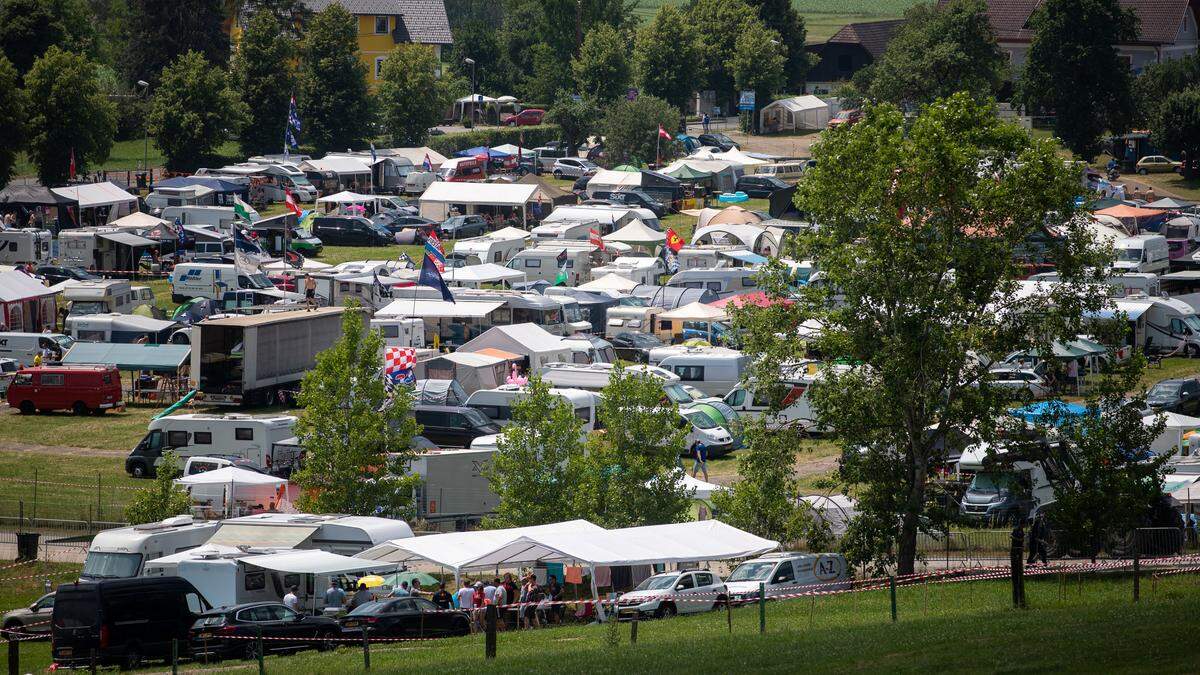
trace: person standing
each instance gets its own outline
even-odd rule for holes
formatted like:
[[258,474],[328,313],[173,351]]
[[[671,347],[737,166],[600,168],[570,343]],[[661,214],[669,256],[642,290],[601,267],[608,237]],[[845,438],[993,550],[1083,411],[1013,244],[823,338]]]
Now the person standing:
[[331,579],[329,587],[324,595],[324,601],[326,609],[331,607],[340,610],[345,602],[346,595],[345,591],[337,585],[335,581]]
[[457,591],[456,596],[459,609],[468,612],[468,616],[474,608],[473,599],[474,593],[468,580],[464,579],[462,582],[462,587]]
[[289,608],[297,612],[301,612],[300,603],[297,593],[297,587],[294,586],[289,587],[288,592],[283,598],[283,604]]
[[692,474],[695,479],[698,472],[702,471],[704,476],[704,480],[708,481],[707,465],[708,453],[708,449],[704,443],[698,442],[693,449],[693,453],[694,461],[692,470]]
[[506,588],[499,578],[495,578],[493,582],[495,589],[493,599],[493,603],[497,608],[497,624],[498,630],[503,630],[505,625],[503,618],[505,615],[505,607],[508,602],[508,597]]
[[409,597],[411,594],[409,590],[407,582],[402,581],[399,586],[398,586],[392,591],[391,596],[396,598],[403,597]]
[[305,277],[304,287],[305,291],[305,299],[307,311],[312,311],[317,308],[316,297],[316,285],[315,278],[310,274]]
[[1043,565],[1048,564],[1047,538],[1050,532],[1043,513],[1039,512],[1034,518],[1030,529],[1029,542],[1029,554],[1027,560],[1028,565],[1033,565],[1039,557]]
[[702,128],[704,133],[706,134],[710,132],[710,118],[707,112],[704,112],[702,118]]
[[362,605],[375,600],[374,594],[369,590],[366,584],[360,584],[357,591],[352,598],[349,607],[350,610],[355,609]]
[[439,583],[437,591],[432,594],[431,601],[440,609],[445,610],[449,610],[453,603],[452,596],[446,589],[445,583]]

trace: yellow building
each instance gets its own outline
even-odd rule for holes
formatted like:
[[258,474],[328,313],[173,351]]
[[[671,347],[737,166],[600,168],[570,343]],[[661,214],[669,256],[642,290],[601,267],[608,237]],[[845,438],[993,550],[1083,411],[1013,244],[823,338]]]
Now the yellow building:
[[433,48],[440,62],[443,54],[443,49],[452,43],[452,37],[443,0],[304,0],[304,5],[313,12],[318,12],[335,3],[339,4],[356,17],[358,24],[358,46],[361,59],[368,69],[368,81],[373,89],[380,76],[383,61],[397,44],[406,43],[424,44]]

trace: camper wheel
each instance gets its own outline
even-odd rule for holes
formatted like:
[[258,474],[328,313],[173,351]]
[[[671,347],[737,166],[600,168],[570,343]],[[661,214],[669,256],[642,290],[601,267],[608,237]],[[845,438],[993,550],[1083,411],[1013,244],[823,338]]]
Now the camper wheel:
[[1195,358],[1200,357],[1200,345],[1188,344],[1185,348],[1184,352],[1186,357],[1191,358]]
[[86,405],[83,401],[77,401],[73,404],[72,409],[75,415],[79,416],[83,416],[88,414],[89,410]]

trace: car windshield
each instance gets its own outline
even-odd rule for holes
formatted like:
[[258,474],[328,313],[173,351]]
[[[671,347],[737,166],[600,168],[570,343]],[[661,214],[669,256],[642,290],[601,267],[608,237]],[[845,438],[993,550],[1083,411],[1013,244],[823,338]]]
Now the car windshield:
[[372,601],[363,604],[349,612],[348,616],[372,615],[382,613],[388,602],[382,601]]
[[982,472],[976,474],[973,479],[970,486],[970,490],[977,492],[996,493],[1010,489],[1015,482],[1014,478],[1011,474],[1001,473]]
[[654,590],[661,590],[673,588],[678,575],[663,575],[650,577],[644,580],[634,589],[635,591]]
[[312,238],[313,234],[309,230],[302,228],[296,228],[294,236],[295,238],[304,239]]
[[677,404],[689,404],[693,402],[691,395],[682,386],[675,384],[663,386],[664,392],[671,401]]
[[769,576],[776,563],[759,561],[760,562],[747,562],[739,565],[727,579],[728,582],[747,581],[759,581],[766,580]]
[[71,305],[71,315],[88,315],[92,314],[105,313],[109,311],[106,303],[98,301],[74,301]]
[[127,578],[136,576],[141,566],[142,555],[134,553],[125,553],[90,551],[86,557],[81,577],[96,579],[117,578]]
[[491,421],[480,412],[472,408],[467,408],[462,411],[464,416],[473,426],[479,427],[491,424]]
[[253,288],[258,289],[274,289],[275,287],[265,275],[261,273],[256,273],[248,276],[249,279]]
[[635,345],[642,347],[651,347],[662,346],[663,342],[655,337],[647,334],[633,333],[631,336],[630,341]]
[[700,429],[715,429],[717,426],[708,416],[701,412],[697,411],[690,411],[682,414],[694,426]]
[[1190,328],[1194,331],[1200,332],[1200,319],[1196,316],[1189,316],[1184,319],[1184,323]]
[[294,175],[290,177],[294,185],[301,187],[312,187],[312,183],[308,180],[306,176],[302,175]]
[[1142,249],[1138,248],[1122,248],[1118,250],[1117,260],[1124,262],[1140,262],[1142,258]]
[[1190,231],[1190,226],[1178,226],[1168,225],[1164,234],[1169,239],[1187,239]]
[[446,220],[444,224],[451,227],[458,226],[465,222],[465,216],[457,216],[456,217],[452,217]]
[[1181,388],[1181,384],[1177,382],[1160,382],[1151,389],[1148,394],[1148,398],[1157,399],[1167,399],[1177,397]]

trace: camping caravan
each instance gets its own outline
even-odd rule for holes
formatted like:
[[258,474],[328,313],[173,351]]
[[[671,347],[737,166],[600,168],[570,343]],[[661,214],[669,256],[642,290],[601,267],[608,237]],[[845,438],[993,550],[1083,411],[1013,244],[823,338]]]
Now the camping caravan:
[[770,403],[762,392],[756,392],[752,381],[737,385],[724,396],[724,402],[742,416],[757,417],[767,416],[766,424],[770,428],[798,427],[810,433],[821,433],[827,430],[818,425],[816,413],[812,405],[811,389],[819,383],[826,368],[845,369],[849,366],[829,366],[813,361],[805,361],[787,367],[782,374],[781,383],[787,389],[782,402],[782,410],[772,414]]
[[683,246],[677,254],[677,259],[681,270],[704,269],[736,267],[745,267],[766,262],[766,258],[754,253],[746,245],[699,244]]
[[196,522],[190,515],[180,515],[156,522],[102,531],[95,536],[88,548],[80,578],[84,581],[119,578],[129,578],[141,575],[145,566],[155,559],[201,546],[215,533],[219,526],[218,522]]
[[591,269],[592,280],[596,280],[610,273],[627,278],[639,284],[654,285],[658,283],[659,276],[666,273],[666,268],[661,257],[637,256],[621,256],[604,266]]
[[[1145,342],[1143,346],[1147,351],[1164,352],[1178,352],[1183,355],[1191,357],[1200,357],[1200,320],[1194,308],[1181,300],[1170,298],[1149,298],[1145,313]],[[1128,314],[1131,321],[1135,319],[1134,315]]]
[[8,230],[0,230],[0,264],[14,265],[29,262],[36,265],[46,263],[51,260],[51,244],[52,234],[49,230],[27,229],[12,229]]
[[149,287],[141,286],[133,287],[128,280],[97,280],[75,281],[63,286],[63,299],[68,303],[69,315],[76,316],[105,313],[129,314],[142,305],[153,305],[153,294]]
[[670,287],[698,289],[708,289],[722,297],[747,291],[755,290],[757,286],[757,271],[749,268],[741,267],[733,268],[687,269],[674,274],[665,284]]
[[497,237],[495,233],[478,237],[462,239],[455,242],[453,249],[447,256],[447,265],[454,267],[476,265],[484,263],[504,264],[526,247],[525,239],[521,237]]
[[[565,272],[565,285],[574,286],[590,278],[593,246],[568,246],[563,243],[546,242],[539,246],[520,251],[508,262],[507,267],[524,273],[528,281],[542,280],[554,284],[558,283],[560,272]],[[560,256],[565,259],[560,262]]]
[[294,428],[297,418],[289,415],[203,414],[183,414],[158,418],[150,421],[147,433],[126,458],[125,471],[133,477],[153,477],[164,453],[172,452],[182,458],[212,455],[230,456],[242,458],[276,473],[288,473],[298,457],[290,448],[288,443],[295,435]]
[[612,232],[634,219],[640,220],[650,228],[661,231],[662,227],[655,213],[648,209],[621,205],[599,204],[586,204],[582,205],[568,205],[556,207],[549,215],[542,219],[542,224],[570,221],[580,222],[593,221],[598,222],[600,234],[604,235]]
[[183,225],[205,226],[218,232],[227,233],[231,232],[233,223],[239,220],[233,207],[207,206],[180,206],[164,208],[160,218],[169,222],[179,221]]
[[[584,364],[555,362],[544,365],[539,373],[542,379],[556,387],[579,389],[598,392],[609,385],[615,365],[607,363],[598,363]],[[679,383],[679,377],[667,369],[644,365],[629,365],[624,370],[634,374],[641,374],[661,380],[665,386]]]
[[561,220],[552,222],[547,222],[536,226],[530,231],[536,246],[540,243],[551,242],[562,240],[589,240],[591,230],[604,235],[601,224],[595,220],[588,221],[584,220]]
[[718,347],[699,347],[673,346],[652,349],[649,354],[650,363],[676,374],[683,384],[691,385],[712,396],[723,396],[741,381],[744,373],[749,366],[749,358],[740,351]]
[[[513,384],[504,384],[492,389],[476,390],[467,400],[466,405],[479,411],[502,427],[508,425],[512,418],[512,404],[528,394],[527,388]],[[584,422],[583,430],[585,434],[596,429],[597,402],[596,395],[589,391],[579,389],[551,387],[549,393],[565,401],[571,408],[577,417]]]
[[418,318],[373,318],[370,322],[370,330],[379,330],[384,341],[384,347],[423,347],[426,343],[424,320]]

